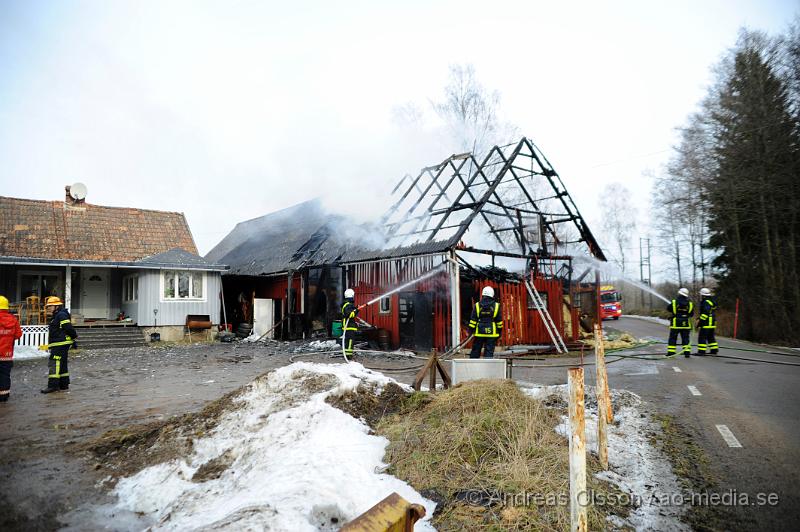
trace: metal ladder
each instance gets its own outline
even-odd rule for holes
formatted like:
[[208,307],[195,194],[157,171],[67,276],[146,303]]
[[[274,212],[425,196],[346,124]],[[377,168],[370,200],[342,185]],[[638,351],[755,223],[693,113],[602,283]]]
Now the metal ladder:
[[544,325],[558,353],[567,353],[567,348],[551,316],[537,290],[532,286],[530,281],[526,279],[525,281],[525,285],[530,295],[533,300],[542,319]]

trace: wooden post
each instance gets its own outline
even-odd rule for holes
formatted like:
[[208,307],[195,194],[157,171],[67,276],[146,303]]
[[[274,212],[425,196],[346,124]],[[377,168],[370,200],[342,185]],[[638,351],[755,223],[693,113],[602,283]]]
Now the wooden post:
[[604,347],[602,341],[602,336],[598,327],[596,325],[594,330],[595,336],[596,383],[595,388],[598,408],[597,423],[598,453],[602,469],[608,470],[607,426],[608,420],[607,413],[608,409],[607,404],[607,399],[605,391],[607,379],[604,356]]
[[[605,399],[605,403],[607,415],[606,418],[608,423],[613,423],[613,406],[611,401],[606,368],[605,363],[605,349],[602,340],[602,327],[599,331],[600,340],[595,342],[597,347],[599,344],[600,353],[602,353],[602,357],[596,356],[596,362],[598,365],[602,363],[603,370],[604,382],[602,389]],[[597,340],[598,333],[597,329],[594,334]],[[602,358],[602,360],[598,359]]]
[[432,393],[436,391],[436,372],[438,371],[442,378],[444,388],[447,389],[451,386],[451,379],[449,375],[442,365],[440,359],[439,361],[437,350],[433,348],[431,355],[426,363],[416,375],[413,385],[413,388],[418,391],[421,389],[421,385],[426,373],[430,371],[429,380],[429,391]]
[[[436,389],[436,370],[435,366],[431,366],[429,374],[429,390],[434,393]],[[437,351],[434,347],[431,352],[431,358],[435,364],[438,358],[437,355]]]
[[571,532],[584,532],[588,530],[586,479],[585,431],[584,372],[583,368],[568,368],[569,403],[569,453],[570,476],[570,510]]

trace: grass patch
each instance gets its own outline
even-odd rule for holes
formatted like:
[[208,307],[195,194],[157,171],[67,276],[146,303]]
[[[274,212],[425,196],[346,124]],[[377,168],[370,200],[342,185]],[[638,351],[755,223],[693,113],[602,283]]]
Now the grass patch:
[[[548,408],[522,393],[513,382],[484,380],[465,383],[432,396],[406,399],[416,409],[384,418],[377,426],[377,431],[391,440],[385,460],[391,464],[390,473],[408,482],[424,495],[440,503],[433,521],[438,530],[561,530],[569,529],[569,465],[567,440],[555,432],[563,411]],[[607,514],[627,515],[627,507],[593,507],[589,507],[589,529],[605,529]],[[588,487],[598,493],[620,495],[615,487],[594,478],[592,473],[599,471],[599,463],[590,455]],[[524,495],[551,500],[525,502]],[[523,499],[512,500],[517,493]]]

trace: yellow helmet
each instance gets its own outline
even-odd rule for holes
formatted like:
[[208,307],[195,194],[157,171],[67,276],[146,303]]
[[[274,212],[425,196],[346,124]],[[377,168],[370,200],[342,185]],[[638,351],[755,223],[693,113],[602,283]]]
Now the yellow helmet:
[[0,310],[8,310],[9,308],[9,302],[7,298],[1,295],[0,296]]
[[46,298],[45,306],[58,306],[63,305],[63,303],[59,297],[55,296],[51,296]]

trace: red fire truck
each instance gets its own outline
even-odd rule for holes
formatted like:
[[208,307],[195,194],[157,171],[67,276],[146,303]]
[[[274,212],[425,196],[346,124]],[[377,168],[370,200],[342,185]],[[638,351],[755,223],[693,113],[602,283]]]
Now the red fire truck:
[[616,320],[622,315],[622,294],[611,285],[600,286],[600,296],[601,310],[600,308],[601,319],[608,319],[610,318]]

